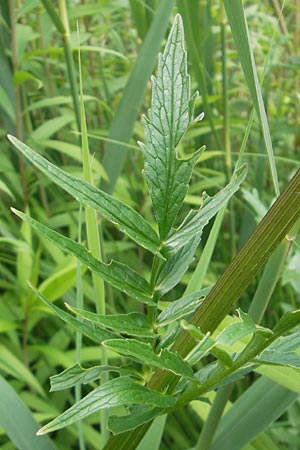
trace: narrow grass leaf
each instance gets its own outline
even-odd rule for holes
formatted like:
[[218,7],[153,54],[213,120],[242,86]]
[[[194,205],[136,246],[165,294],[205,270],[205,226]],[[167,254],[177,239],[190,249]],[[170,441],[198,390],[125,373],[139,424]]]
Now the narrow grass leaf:
[[5,346],[1,344],[0,347],[0,366],[1,372],[9,375],[27,385],[37,393],[42,396],[45,396],[45,393],[37,378],[33,374],[25,365],[22,361],[18,359],[15,355],[10,349]]
[[255,368],[255,372],[279,384],[284,387],[288,390],[292,390],[298,394],[300,394],[300,373],[299,369],[294,368],[286,366],[287,367],[272,365],[261,365]]
[[245,178],[247,171],[246,167],[244,166],[236,172],[231,182],[217,194],[213,197],[206,197],[203,205],[198,212],[193,211],[193,213],[187,216],[183,223],[178,228],[178,229],[171,232],[165,243],[167,250],[177,251],[180,248],[196,235],[207,225],[209,221],[222,207],[226,205],[228,201],[237,190],[242,182]]
[[165,408],[174,406],[176,399],[164,394],[160,393],[134,382],[127,377],[119,377],[111,380],[96,388],[81,400],[48,424],[39,430],[37,434],[40,435],[60,429],[67,426],[103,409],[107,409],[128,404],[136,404],[151,405]]
[[94,325],[89,325],[74,317],[70,314],[57,307],[57,306],[50,302],[36,289],[31,285],[30,286],[31,288],[41,301],[57,316],[65,322],[84,335],[95,342],[100,343],[107,339],[115,338],[117,335],[114,333],[101,327],[98,327]]
[[50,437],[45,436],[41,438],[37,437],[36,433],[38,429],[38,425],[30,411],[19,396],[5,379],[0,376],[0,395],[1,399],[0,406],[0,427],[8,436],[11,442],[10,444],[16,448],[24,450],[55,450],[56,448],[49,438]]
[[263,377],[257,381],[243,394],[239,398],[221,420],[215,439],[211,446],[211,450],[240,450],[256,436],[263,431],[273,422],[284,413],[289,406],[295,401],[298,395]]
[[152,450],[159,450],[160,448],[167,417],[168,416],[164,415],[156,418],[148,431],[140,443],[136,450],[149,450],[150,447],[151,449]]
[[184,32],[181,18],[177,14],[163,54],[159,54],[157,78],[152,77],[152,95],[151,108],[148,112],[148,117],[144,119],[145,131],[145,142],[142,146],[145,160],[145,176],[152,200],[155,215],[159,226],[160,236],[162,240],[166,237],[182,204],[187,191],[192,171],[199,155],[197,153],[187,160],[180,159],[177,153],[176,148],[179,142],[192,120],[194,102],[195,98],[190,99],[190,79],[187,72],[187,59],[184,47]]
[[108,348],[120,354],[149,365],[167,370],[184,377],[193,378],[193,372],[190,366],[186,363],[183,360],[178,353],[173,353],[165,349],[161,350],[159,354],[156,354],[149,343],[145,343],[134,339],[111,339],[104,342],[104,345]]
[[270,132],[262,94],[253,53],[249,33],[248,27],[244,11],[242,0],[224,0],[224,4],[226,12],[237,49],[239,58],[241,63],[248,86],[252,101],[259,119],[268,156],[275,192],[278,197],[280,192],[274,154],[272,144]]
[[135,312],[124,314],[104,315],[95,313],[72,307],[71,305],[67,304],[66,305],[72,312],[81,317],[87,320],[97,324],[103,327],[106,327],[123,334],[131,335],[141,337],[157,337],[153,332],[151,328],[150,323],[146,315],[141,313]]
[[129,206],[102,191],[96,187],[85,181],[68,174],[57,167],[35,152],[26,145],[13,136],[7,135],[10,141],[27,159],[50,178],[53,182],[57,184],[84,206],[89,206],[100,212],[104,217],[113,223],[123,232],[140,245],[146,248],[155,254],[159,254],[159,241],[157,235],[149,223],[138,213]]
[[44,236],[62,250],[73,255],[82,263],[91,269],[91,270],[118,289],[126,293],[141,302],[150,304],[154,303],[152,299],[152,295],[150,287],[146,280],[137,273],[125,265],[112,260],[109,264],[105,264],[93,257],[89,251],[82,245],[54,231],[19,211],[13,209],[13,212],[25,221],[29,222],[35,231]]

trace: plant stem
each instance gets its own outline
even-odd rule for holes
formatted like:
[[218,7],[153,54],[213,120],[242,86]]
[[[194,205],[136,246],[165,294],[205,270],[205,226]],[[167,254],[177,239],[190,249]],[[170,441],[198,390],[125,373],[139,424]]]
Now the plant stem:
[[59,33],[60,33],[63,39],[65,58],[66,60],[67,72],[71,90],[73,102],[75,117],[78,130],[82,129],[81,128],[80,123],[80,109],[78,97],[78,87],[77,83],[76,74],[70,37],[67,9],[66,5],[65,0],[59,0],[58,7],[59,5],[59,16],[57,13],[51,1],[49,0],[42,0],[43,5],[50,16]]
[[[81,59],[79,53],[79,66],[80,88],[80,104],[81,126],[82,148],[83,170],[83,178],[90,183],[93,183],[88,141],[86,119],[83,97],[82,72],[81,69]],[[85,211],[86,215],[86,225],[88,246],[93,256],[102,262],[102,255],[100,237],[96,211],[90,207],[86,207]],[[93,272],[92,276],[96,309],[99,314],[105,315],[106,311],[105,296],[105,290],[104,281]],[[101,431],[103,443],[107,441],[109,434],[107,429],[108,411],[104,409],[100,412]],[[106,350],[105,346],[101,346],[101,362],[104,366],[108,363]],[[108,374],[105,370],[101,378],[101,382],[104,383],[108,380]]]
[[[83,294],[81,272],[81,265],[78,260],[77,266],[76,285],[77,289],[76,296],[76,307],[80,309],[84,308]],[[82,333],[76,330],[76,361],[80,363],[81,361],[82,337]],[[79,450],[85,450],[85,443],[83,433],[82,421],[78,421],[78,426]],[[82,208],[81,205],[79,210],[78,231],[78,242],[81,243],[82,237],[81,238],[82,218]],[[81,385],[80,383],[75,386],[75,399],[78,403],[81,399]]]
[[[16,0],[9,0],[10,29],[11,35],[11,56],[12,66],[14,77],[19,69],[17,46],[16,23]],[[14,90],[15,102],[15,119],[16,135],[18,139],[23,140],[22,114],[21,90],[20,86],[15,86]],[[23,156],[19,154],[19,168],[22,188],[25,208],[29,200],[28,199],[27,184],[25,178],[25,168]]]
[[218,389],[211,408],[202,430],[199,438],[195,446],[194,445],[194,450],[209,450],[211,444],[218,426],[223,413],[224,409],[231,394],[233,388],[233,384],[230,384]]

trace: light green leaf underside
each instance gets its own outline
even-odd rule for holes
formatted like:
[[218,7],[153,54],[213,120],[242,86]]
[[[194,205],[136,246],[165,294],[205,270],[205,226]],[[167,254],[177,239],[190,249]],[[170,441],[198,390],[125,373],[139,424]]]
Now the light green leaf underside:
[[145,176],[152,200],[154,211],[159,227],[161,240],[166,237],[182,204],[187,191],[192,171],[199,155],[195,154],[188,160],[180,160],[176,152],[176,148],[181,138],[192,121],[194,98],[190,99],[190,81],[187,71],[187,60],[184,45],[184,32],[181,18],[177,15],[170,33],[163,55],[159,54],[157,78],[152,77],[152,95],[151,108],[148,112],[148,117],[144,118],[145,132],[145,144],[141,145],[144,153],[145,163]]
[[35,152],[26,145],[13,136],[7,135],[10,141],[26,158],[54,182],[71,195],[84,206],[89,206],[100,212],[106,218],[116,225],[120,230],[126,234],[137,243],[155,254],[159,254],[159,240],[157,235],[149,223],[138,213],[129,206],[113,197],[101,190],[85,181],[66,173]]
[[127,377],[119,377],[111,380],[95,389],[81,400],[48,424],[39,430],[39,435],[60,429],[80,420],[98,411],[128,404],[136,404],[151,405],[165,408],[174,406],[176,399],[164,394],[152,390],[134,382]]
[[150,344],[145,343],[132,339],[111,339],[104,342],[104,345],[108,348],[122,355],[127,356],[145,364],[156,367],[168,370],[176,374],[184,377],[193,378],[193,372],[190,366],[184,362],[181,356],[177,352],[176,354],[164,349],[158,354],[154,352]]
[[204,204],[198,212],[192,210],[190,214],[178,228],[176,231],[172,231],[171,235],[168,238],[165,243],[167,250],[177,250],[188,242],[192,238],[196,235],[207,225],[209,221],[228,201],[237,190],[242,182],[245,178],[247,171],[246,165],[244,166],[236,172],[231,182],[223,189],[213,197],[209,197],[205,199]]
[[137,336],[142,337],[158,337],[154,334],[146,315],[136,312],[126,314],[104,315],[82,310],[71,306],[67,304],[65,305],[73,312],[81,317],[94,323],[96,323],[104,327],[107,327],[115,331],[129,335]]
[[266,364],[273,364],[298,368],[300,367],[300,337],[298,332],[297,332],[290,335],[282,337],[278,339],[265,350],[256,358],[255,357],[255,362]]
[[153,303],[151,290],[149,284],[136,272],[125,265],[115,261],[111,261],[110,264],[106,264],[93,257],[91,253],[82,245],[54,231],[19,211],[13,209],[13,212],[21,218],[29,223],[35,231],[44,236],[62,250],[73,255],[81,262],[106,281],[110,283],[116,288],[126,293],[141,302],[151,304]]
[[31,285],[30,286],[34,292],[47,307],[56,315],[65,322],[72,326],[75,330],[80,332],[87,337],[96,342],[100,343],[106,339],[114,338],[118,336],[114,333],[110,331],[100,327],[94,326],[96,325],[91,326],[74,317],[70,314],[66,312],[59,308],[51,302],[50,302],[36,289]]
[[58,391],[70,388],[75,386],[80,383],[81,384],[87,384],[93,381],[98,380],[103,372],[116,372],[120,374],[125,375],[133,374],[132,371],[126,370],[125,368],[113,366],[94,366],[91,368],[86,369],[82,367],[79,363],[77,363],[70,367],[69,367],[62,372],[49,378],[51,386],[50,392]]
[[[247,314],[240,310],[238,312],[241,320],[233,324],[228,326],[217,338],[216,342],[219,344],[223,344],[227,346],[232,346],[236,342],[247,336],[248,336],[264,329],[261,327],[257,327],[251,317]],[[270,330],[264,330],[268,332]]]
[[165,308],[159,315],[157,319],[157,324],[160,326],[164,326],[189,314],[193,313],[198,305],[203,301],[203,299],[208,293],[211,289],[211,287],[201,290],[172,302],[172,303]]
[[202,232],[201,228],[199,234],[195,236],[191,239],[189,241],[167,260],[158,278],[156,283],[155,290],[158,291],[161,296],[165,294],[178,284],[180,280],[186,271],[193,260],[195,252],[198,246],[201,239]]

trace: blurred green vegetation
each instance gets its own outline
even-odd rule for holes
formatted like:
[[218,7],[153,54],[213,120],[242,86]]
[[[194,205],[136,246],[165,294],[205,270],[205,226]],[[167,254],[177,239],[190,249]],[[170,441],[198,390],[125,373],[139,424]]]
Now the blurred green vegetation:
[[[75,335],[42,305],[25,283],[27,279],[48,298],[61,307],[64,301],[76,302],[77,263],[46,240],[33,234],[27,223],[21,223],[10,211],[11,206],[24,211],[56,230],[74,239],[78,238],[79,206],[74,200],[23,160],[6,140],[6,133],[13,134],[69,173],[82,177],[78,88],[78,26],[84,95],[93,181],[140,212],[149,222],[154,223],[151,206],[142,171],[144,159],[136,141],[144,139],[141,119],[150,104],[150,75],[155,69],[157,52],[161,49],[175,13],[180,11],[184,22],[192,91],[199,90],[200,96],[196,106],[196,115],[204,111],[205,119],[189,130],[180,145],[180,151],[186,155],[205,144],[207,149],[195,168],[185,207],[199,207],[203,190],[213,195],[230,179],[246,135],[243,159],[248,165],[248,178],[226,212],[203,275],[203,286],[209,286],[217,280],[276,197],[276,181],[269,162],[276,166],[279,188],[283,188],[299,165],[300,137],[299,38],[300,6],[298,1],[244,1],[244,7],[261,90],[254,85],[243,34],[230,18],[230,2],[210,0],[173,1],[145,0],[88,0],[84,1],[2,0],[0,6],[0,128],[1,150],[0,177],[0,373],[19,396],[15,399],[7,384],[0,386],[12,405],[21,399],[27,407],[20,416],[21,435],[25,414],[40,423],[49,421],[75,402],[72,390],[49,394],[49,378],[76,362]],[[300,237],[296,236],[275,288],[261,324],[272,327],[284,312],[299,308]],[[159,449],[178,450],[195,446],[206,414],[195,403],[167,417]],[[300,447],[299,420],[300,405],[295,395],[282,413],[281,419],[270,425],[259,439],[246,446],[244,450],[282,448],[293,450]],[[150,256],[105,222],[101,220],[102,252],[105,262],[112,258],[129,263],[137,272],[150,273]],[[12,424],[5,426],[1,416],[6,413],[0,401],[0,446],[3,450],[34,448],[35,437],[26,447],[15,436],[16,430]],[[56,433],[43,445],[64,450],[78,447],[77,426],[72,426]],[[111,287],[106,285],[106,308],[108,312],[127,312],[135,310],[135,303]],[[84,422],[83,434],[87,449],[101,449],[101,436],[97,430],[98,418],[95,414]],[[80,358],[84,365],[98,364],[101,354],[99,348],[84,340]],[[84,299],[90,309],[96,309],[91,275],[82,268]],[[235,401],[258,377],[252,374],[235,385],[230,401]],[[196,266],[195,261],[168,301],[179,298],[184,292]],[[242,309],[248,310],[259,283],[257,278],[238,304]],[[201,256],[213,227],[209,223],[196,256]],[[262,99],[267,120],[257,114]],[[298,383],[299,370],[293,374]],[[36,431],[36,424],[30,422],[32,429]]]

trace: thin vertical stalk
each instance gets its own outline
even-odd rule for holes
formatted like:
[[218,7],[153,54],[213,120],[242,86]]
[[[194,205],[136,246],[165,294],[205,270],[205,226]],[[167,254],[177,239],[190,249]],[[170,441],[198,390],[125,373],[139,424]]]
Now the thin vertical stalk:
[[[76,296],[76,304],[77,308],[82,309],[84,308],[83,293],[82,284],[81,269],[81,265],[79,261],[77,263],[76,285],[77,289]],[[82,334],[80,331],[76,331],[76,361],[80,363],[81,361],[82,338]],[[83,433],[82,421],[78,421],[78,426],[79,450],[85,450],[85,443]],[[81,205],[79,210],[78,231],[78,242],[81,243],[82,239],[81,233],[82,227],[82,207]],[[81,385],[79,382],[75,387],[75,399],[78,403],[81,399]]]
[[[87,131],[85,111],[83,96],[82,75],[80,53],[79,54],[79,66],[80,88],[80,102],[81,124],[82,153],[83,163],[83,176],[85,180],[92,184],[93,183],[89,150]],[[85,210],[86,216],[86,223],[88,247],[94,257],[101,261],[102,259],[101,244],[96,211],[88,206]],[[96,307],[98,313],[104,315],[106,311],[105,298],[105,288],[103,279],[92,273],[92,277],[94,290],[94,295]],[[109,435],[107,428],[108,412],[104,410],[100,413],[101,431],[103,441],[103,445],[107,440]],[[107,365],[107,355],[105,347],[101,345],[101,361],[103,365]],[[100,381],[104,383],[108,380],[108,373],[104,371]]]
[[[294,40],[295,54],[296,58],[299,58],[300,50],[300,34],[299,30],[300,26],[300,1],[296,0],[296,4],[295,9],[296,7],[295,20],[295,42]],[[294,121],[295,125],[295,129],[299,131],[297,131],[295,137],[295,150],[300,149],[300,133],[298,123],[299,125],[300,108],[299,101],[296,100],[295,105],[295,119]],[[295,93],[298,93],[300,89],[300,83],[299,70],[296,69],[295,72]]]
[[[11,33],[11,57],[13,73],[15,75],[19,69],[19,65],[17,53],[17,46],[16,23],[16,0],[9,0],[10,31]],[[22,115],[21,89],[19,86],[15,86],[14,90],[15,104],[15,119],[16,135],[18,139],[23,140]],[[19,168],[23,194],[24,202],[25,207],[28,201],[28,197],[27,186],[25,179],[25,169],[23,156],[19,154]]]
[[[221,0],[221,43],[222,65],[223,94],[223,135],[224,141],[225,159],[225,163],[227,179],[228,181],[231,177],[232,169],[231,145],[230,138],[230,125],[229,110],[228,87],[228,82],[227,51],[226,28],[226,23],[224,7]],[[235,255],[236,250],[235,241],[235,215],[234,210],[232,206],[232,202],[230,202],[229,205],[230,212],[229,217],[230,238],[231,258]]]
[[225,407],[229,398],[233,388],[233,384],[227,385],[219,389],[216,393],[213,403],[206,421],[204,425],[199,438],[195,446],[194,445],[194,450],[209,450],[220,421]]
[[70,38],[69,27],[66,3],[65,0],[59,0],[59,16],[54,7],[52,2],[49,0],[41,0],[46,10],[50,16],[57,30],[61,35],[63,39],[64,51],[66,61],[67,71],[69,81],[70,85],[73,103],[76,122],[79,131],[81,127],[80,113],[80,109],[78,97],[78,88],[77,84],[76,73],[73,56],[71,43]]

